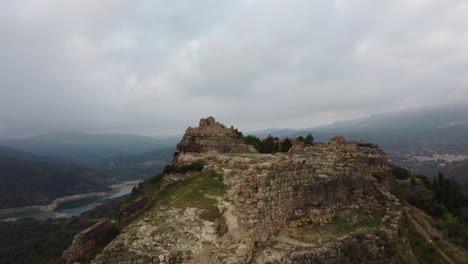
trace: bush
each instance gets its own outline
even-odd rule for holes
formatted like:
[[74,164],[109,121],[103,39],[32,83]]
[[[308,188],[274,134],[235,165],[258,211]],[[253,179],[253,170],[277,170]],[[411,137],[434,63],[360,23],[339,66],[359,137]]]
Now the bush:
[[409,171],[408,170],[401,167],[397,166],[393,164],[391,164],[392,174],[393,174],[395,178],[400,179],[402,180],[407,179],[411,176]]
[[284,152],[288,152],[289,150],[292,146],[292,141],[287,138],[285,138],[281,144],[281,151]]
[[102,232],[101,242],[99,244],[103,245],[107,245],[110,242],[120,233],[120,229],[118,225],[114,223],[108,223],[105,227]]
[[204,166],[204,162],[202,161],[196,161],[188,165],[180,165],[182,166],[174,165],[169,165],[165,166],[164,171],[163,169],[163,174],[172,173],[178,173],[195,172],[199,172],[203,170]]
[[314,138],[312,135],[313,134],[308,134],[304,139],[303,143],[307,145],[309,145],[313,144]]
[[252,135],[249,135],[243,138],[245,144],[251,145],[259,152],[261,152],[262,148],[262,143],[260,139]]
[[274,153],[278,152],[279,148],[278,144],[279,139],[277,138],[275,138],[270,135],[268,137],[263,140],[262,141],[262,148],[260,152],[263,153]]

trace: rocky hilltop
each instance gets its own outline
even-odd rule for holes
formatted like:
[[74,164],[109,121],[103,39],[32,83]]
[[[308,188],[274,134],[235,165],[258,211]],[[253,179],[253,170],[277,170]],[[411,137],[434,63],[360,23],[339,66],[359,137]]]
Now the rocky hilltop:
[[233,127],[227,128],[223,125],[215,121],[214,117],[209,117],[207,118],[202,118],[199,123],[199,127],[187,129],[181,141],[177,146],[177,150],[182,153],[228,153],[251,152],[258,152],[251,146],[247,145],[242,142],[240,136]]
[[[373,145],[347,141],[339,136],[329,142],[294,146],[289,153],[265,154],[256,153],[255,149],[245,144],[233,128],[227,128],[210,117],[200,120],[200,127],[188,129],[177,147],[172,166],[167,169],[153,196],[154,203],[143,213],[123,230],[95,259],[93,263],[300,263],[402,263],[400,254],[406,245],[404,239],[398,235],[402,213],[400,203],[389,191],[394,182],[386,154]],[[192,169],[203,163],[201,170]]]

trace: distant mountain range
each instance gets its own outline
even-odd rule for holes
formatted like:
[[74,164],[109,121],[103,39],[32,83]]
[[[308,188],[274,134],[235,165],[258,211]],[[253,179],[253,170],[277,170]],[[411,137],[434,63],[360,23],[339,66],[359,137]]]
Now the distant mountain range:
[[371,115],[370,117],[358,119],[336,122],[330,125],[301,129],[270,129],[253,132],[253,134],[260,137],[264,137],[269,134],[280,137],[295,137],[312,133],[317,141],[327,142],[328,139],[336,135],[341,135],[354,140],[361,140],[378,144],[388,152],[408,153],[409,152],[432,152],[455,153],[468,153],[468,105],[458,105],[454,106],[445,106],[421,108],[384,114]]
[[442,171],[449,177],[453,177],[463,184],[466,193],[468,193],[468,160],[455,162],[438,161],[420,162],[415,161],[410,158],[419,155],[447,154],[462,155],[468,155],[468,105],[428,107],[383,114],[378,114],[365,118],[336,122],[330,125],[301,129],[269,129],[252,133],[259,137],[265,137],[269,135],[293,138],[311,133],[316,141],[327,142],[332,136],[341,135],[352,140],[360,140],[377,144],[388,153],[393,162],[410,169],[415,173],[423,173],[429,176],[435,176],[438,171]]
[[102,159],[117,155],[125,155],[138,154],[159,149],[174,147],[180,139],[178,138],[157,139],[149,137],[135,135],[121,134],[89,134],[78,132],[63,132],[59,133],[48,134],[24,139],[12,139],[0,138],[0,146],[7,146],[37,155],[70,160],[81,163],[92,164]]

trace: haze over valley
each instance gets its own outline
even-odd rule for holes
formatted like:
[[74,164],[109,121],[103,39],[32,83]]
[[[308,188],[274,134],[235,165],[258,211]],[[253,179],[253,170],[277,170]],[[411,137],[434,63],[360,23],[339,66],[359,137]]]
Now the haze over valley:
[[179,0],[96,1],[90,0],[3,0],[0,14],[0,263],[69,264],[199,263],[216,264],[281,263],[465,263],[468,258],[468,46],[468,1],[460,0],[329,1],[283,0]]

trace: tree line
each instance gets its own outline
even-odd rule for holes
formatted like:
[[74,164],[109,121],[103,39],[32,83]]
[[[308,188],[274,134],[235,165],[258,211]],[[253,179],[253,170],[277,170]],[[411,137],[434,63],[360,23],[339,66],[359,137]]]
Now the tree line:
[[[292,141],[287,137],[281,140],[280,138],[270,135],[263,139],[261,139],[253,135],[249,135],[244,137],[241,132],[236,129],[235,131],[241,140],[242,139],[245,144],[251,145],[260,153],[271,153],[269,154],[280,152],[288,152],[292,145]],[[296,139],[302,142],[307,145],[313,144],[314,138],[310,133],[305,137],[301,136]]]
[[[409,203],[423,210],[433,217],[437,221],[437,226],[442,232],[456,244],[468,249],[468,198],[463,193],[461,185],[452,178],[448,178],[441,172],[430,180],[426,175],[413,175],[407,170],[398,166],[392,165],[392,172],[395,177],[402,180],[409,179],[411,192],[405,194],[403,198]],[[424,188],[418,188],[416,184],[417,178],[423,182]]]

